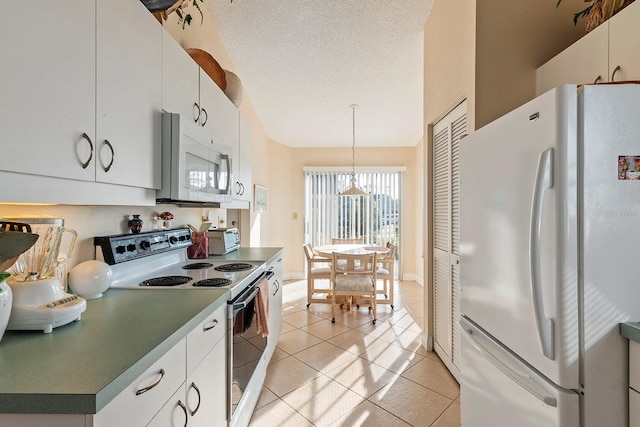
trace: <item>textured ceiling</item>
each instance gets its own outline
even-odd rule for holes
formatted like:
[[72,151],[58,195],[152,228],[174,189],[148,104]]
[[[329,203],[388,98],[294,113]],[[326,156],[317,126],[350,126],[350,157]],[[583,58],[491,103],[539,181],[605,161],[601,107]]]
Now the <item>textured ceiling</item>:
[[206,4],[214,20],[246,91],[269,138],[291,147],[325,147],[350,146],[352,142],[352,104],[359,104],[356,113],[356,146],[415,146],[422,136],[423,108],[423,29],[434,0],[233,0],[206,0]]

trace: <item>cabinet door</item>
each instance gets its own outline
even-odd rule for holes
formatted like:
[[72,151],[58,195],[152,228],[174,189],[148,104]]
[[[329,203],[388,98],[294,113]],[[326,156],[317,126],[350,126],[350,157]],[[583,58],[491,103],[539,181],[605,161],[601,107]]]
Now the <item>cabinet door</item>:
[[237,200],[250,202],[252,198],[252,136],[251,123],[240,114],[239,127],[239,140],[237,152],[234,152],[234,180],[235,184],[233,190],[233,198]]
[[270,358],[275,348],[282,329],[282,307],[283,291],[282,287],[283,283],[283,261],[282,256],[278,256],[277,260],[268,265],[266,269],[269,271],[273,271],[274,275],[269,282],[270,286],[269,305],[269,334],[267,337],[267,357]]
[[232,153],[239,140],[239,111],[207,74],[200,69],[200,105],[206,115],[205,129],[209,130],[212,136],[212,143],[218,147],[228,147]]
[[97,108],[97,140],[96,181],[148,188],[160,188],[161,92],[161,27],[140,1],[122,0],[97,0]]
[[617,66],[621,68],[615,72],[614,81],[636,80],[640,80],[640,55],[637,54],[640,49],[640,25],[637,24],[640,19],[640,2],[634,2],[609,20],[609,58],[610,78]]
[[559,54],[543,65],[537,70],[538,76],[537,94],[539,95],[563,84],[590,84],[596,81],[605,82],[609,80],[608,65],[608,22],[605,22],[570,46]]
[[0,84],[0,145],[3,151],[0,157],[0,170],[91,181],[95,179],[93,164],[84,169],[81,165],[91,157],[90,143],[82,137],[83,132],[94,141],[95,127],[95,5],[93,1],[79,0],[68,0],[62,8],[58,2],[25,2],[13,1],[3,5],[3,12],[0,16],[0,29],[4,39],[0,46],[2,84]]
[[162,109],[168,112],[180,114],[182,119],[194,122],[197,121],[199,113],[199,67],[171,35],[168,31],[162,30]]
[[221,338],[213,348],[187,380],[187,391],[186,406],[191,418],[188,426],[222,426],[226,425],[227,414],[226,395],[226,340]]
[[185,402],[186,391],[185,390],[185,384],[183,383],[162,408],[147,425],[149,427],[180,427],[189,425],[189,416]]

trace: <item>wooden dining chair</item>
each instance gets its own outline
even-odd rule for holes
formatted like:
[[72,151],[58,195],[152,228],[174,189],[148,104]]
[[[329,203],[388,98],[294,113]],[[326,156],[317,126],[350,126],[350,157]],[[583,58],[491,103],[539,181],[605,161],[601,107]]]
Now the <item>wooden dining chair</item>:
[[332,244],[364,244],[364,240],[361,236],[360,238],[332,238]]
[[311,303],[328,303],[331,301],[325,297],[322,298],[318,297],[314,297],[314,294],[328,294],[330,291],[330,286],[321,288],[316,284],[316,280],[331,280],[331,259],[315,255],[311,244],[307,242],[303,246],[304,251],[307,263],[306,276],[307,274],[307,307],[308,309]]
[[335,323],[336,299],[341,296],[348,298],[354,297],[358,299],[369,299],[371,303],[370,309],[373,313],[373,324],[375,324],[377,319],[376,294],[377,272],[377,254],[375,253],[356,255],[334,253],[332,258],[331,281],[332,307],[332,323]]

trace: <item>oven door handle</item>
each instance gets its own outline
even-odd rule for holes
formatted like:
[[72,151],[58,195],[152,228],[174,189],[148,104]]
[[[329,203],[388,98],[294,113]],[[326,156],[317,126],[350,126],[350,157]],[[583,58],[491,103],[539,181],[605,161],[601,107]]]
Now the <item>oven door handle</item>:
[[258,287],[256,287],[247,298],[246,298],[242,301],[235,303],[233,303],[233,312],[234,314],[239,311],[245,308],[246,308],[249,303],[259,292],[260,291]]

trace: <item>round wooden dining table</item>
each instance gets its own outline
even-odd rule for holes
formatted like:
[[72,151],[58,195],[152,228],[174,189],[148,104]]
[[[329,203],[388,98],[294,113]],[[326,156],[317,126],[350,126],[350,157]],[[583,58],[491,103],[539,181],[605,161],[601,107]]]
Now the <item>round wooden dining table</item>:
[[329,258],[331,258],[333,253],[359,255],[370,254],[374,252],[380,255],[383,255],[388,253],[390,249],[385,246],[361,244],[333,244],[327,245],[317,246],[313,248],[314,253],[319,256]]

